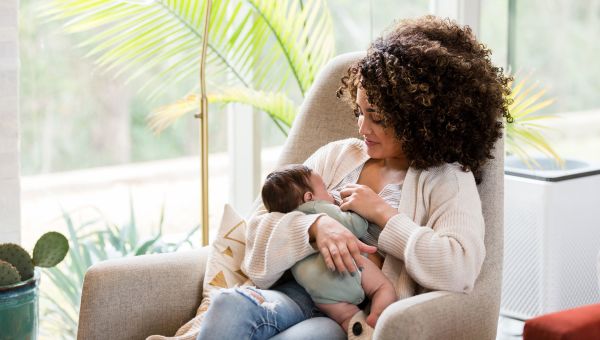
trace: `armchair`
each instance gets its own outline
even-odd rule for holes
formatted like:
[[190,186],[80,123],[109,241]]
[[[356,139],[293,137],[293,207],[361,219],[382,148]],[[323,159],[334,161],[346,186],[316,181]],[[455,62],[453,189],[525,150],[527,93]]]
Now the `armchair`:
[[[200,302],[204,268],[207,255],[206,248],[195,251],[170,254],[151,255],[109,261],[93,266],[85,276],[80,312],[78,339],[142,339],[151,334],[171,335],[183,324],[194,316]],[[494,152],[496,158],[488,163],[483,171],[483,182],[479,186],[486,226],[485,242],[487,254],[479,277],[471,294],[464,294],[436,291],[399,301],[388,307],[381,316],[374,334],[374,339],[495,339],[499,312],[502,265],[503,203],[503,144],[500,140]],[[334,96],[340,79],[345,73],[350,64],[361,58],[362,52],[341,55],[330,61],[320,73],[307,96],[288,138],[279,161],[280,164],[303,162],[316,149],[328,142],[353,136],[358,137],[355,122],[349,107]]]

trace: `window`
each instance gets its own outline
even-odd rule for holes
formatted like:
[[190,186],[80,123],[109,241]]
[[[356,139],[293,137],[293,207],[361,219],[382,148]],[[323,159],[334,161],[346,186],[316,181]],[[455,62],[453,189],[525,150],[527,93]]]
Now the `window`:
[[482,5],[481,25],[482,29],[481,39],[493,49],[496,63],[506,66],[519,77],[530,76],[530,83],[538,82],[547,89],[546,98],[554,98],[555,102],[540,113],[558,115],[558,119],[542,121],[553,129],[546,132],[548,140],[563,158],[573,158],[600,162],[600,98],[597,94],[600,90],[600,71],[595,60],[600,52],[600,47],[596,42],[596,32],[600,32],[600,1],[573,2],[565,1],[517,1],[483,0]]

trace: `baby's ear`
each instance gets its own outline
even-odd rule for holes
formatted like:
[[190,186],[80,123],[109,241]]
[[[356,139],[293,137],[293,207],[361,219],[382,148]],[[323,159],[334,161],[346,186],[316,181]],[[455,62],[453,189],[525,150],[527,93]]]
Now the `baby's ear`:
[[313,196],[312,192],[306,192],[303,197],[303,201],[306,202],[311,201],[313,200]]

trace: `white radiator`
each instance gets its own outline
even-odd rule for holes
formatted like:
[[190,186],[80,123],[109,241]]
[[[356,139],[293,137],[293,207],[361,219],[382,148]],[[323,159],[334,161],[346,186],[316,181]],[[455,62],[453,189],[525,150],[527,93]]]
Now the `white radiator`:
[[[515,159],[508,158],[505,167],[505,216],[504,257],[501,312],[503,316],[523,320],[543,314],[587,304],[600,302],[600,290],[597,277],[597,256],[600,250],[600,168],[576,161],[567,161],[565,170],[530,171]],[[539,160],[548,168],[553,164],[549,161]]]

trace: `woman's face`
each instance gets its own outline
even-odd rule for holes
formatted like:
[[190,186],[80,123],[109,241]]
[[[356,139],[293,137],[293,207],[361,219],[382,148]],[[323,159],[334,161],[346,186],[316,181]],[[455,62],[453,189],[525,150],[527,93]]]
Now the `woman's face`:
[[404,156],[401,142],[396,138],[392,128],[384,126],[383,116],[369,103],[365,91],[359,87],[357,91],[356,103],[358,107],[358,113],[357,111],[359,132],[363,137],[367,146],[367,152],[370,157],[376,159],[403,158]]

